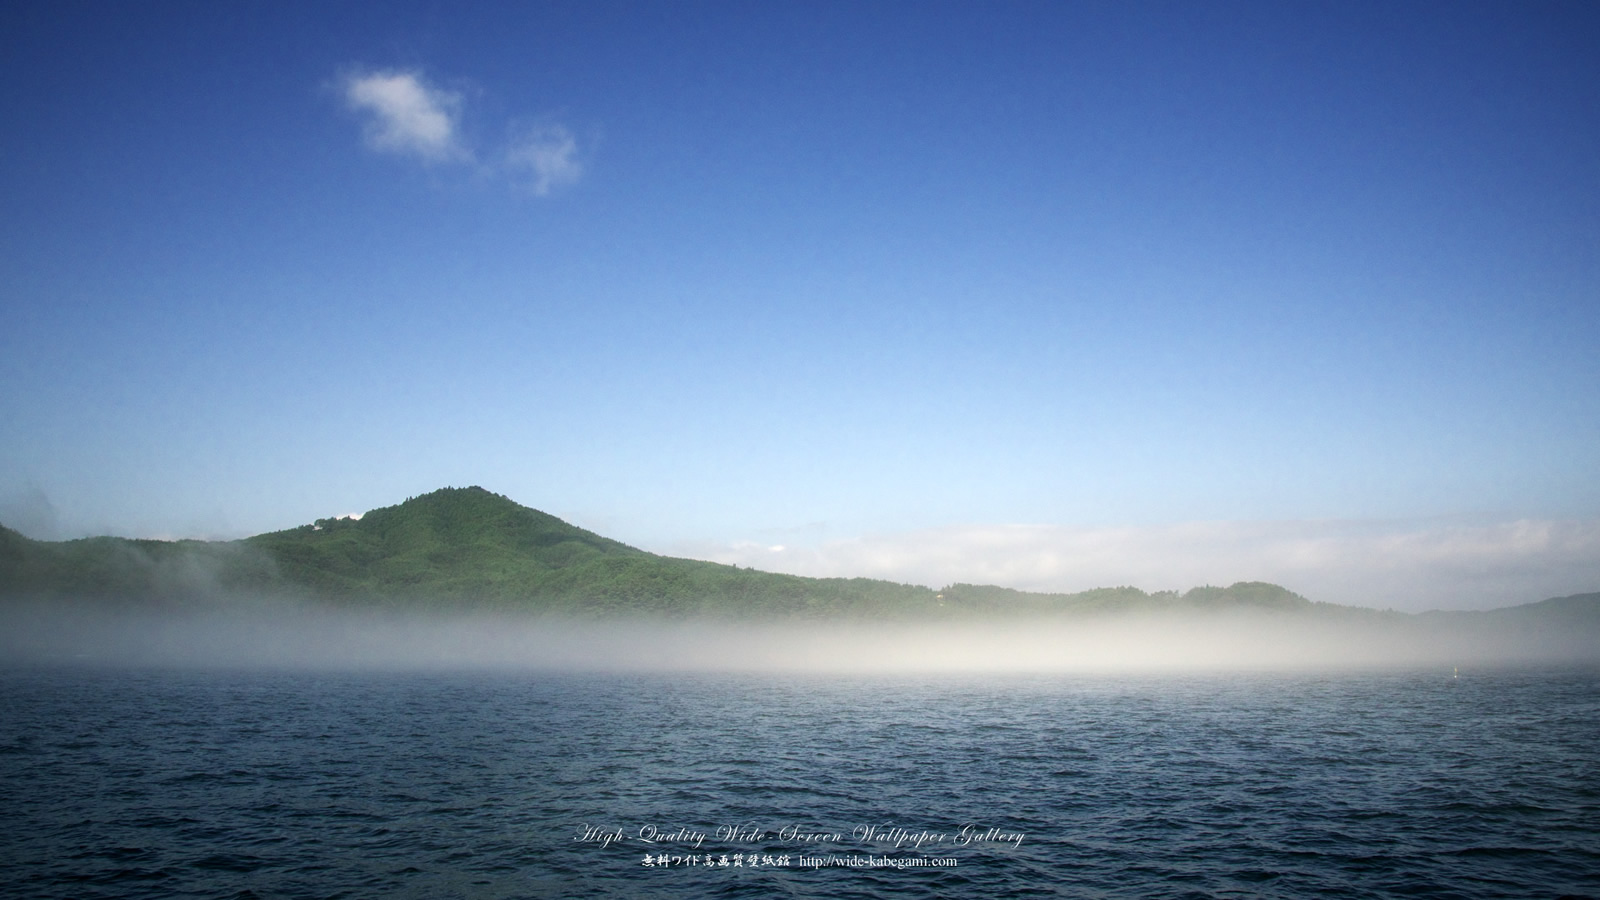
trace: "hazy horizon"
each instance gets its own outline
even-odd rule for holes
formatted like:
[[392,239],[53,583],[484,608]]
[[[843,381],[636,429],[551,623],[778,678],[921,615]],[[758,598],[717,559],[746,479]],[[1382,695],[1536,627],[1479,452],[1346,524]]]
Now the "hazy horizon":
[[990,674],[1343,671],[1357,669],[1473,669],[1600,662],[1591,635],[1548,628],[1506,631],[1490,623],[1431,618],[1313,619],[1245,609],[1203,614],[1129,614],[1070,617],[1042,615],[968,619],[936,623],[781,620],[751,623],[625,615],[604,621],[490,612],[437,613],[318,608],[258,601],[247,608],[170,611],[14,606],[0,611],[6,637],[0,643],[0,663],[155,667],[334,669],[515,669],[587,672],[723,672],[819,674]]
[[[702,560],[764,571],[823,578],[871,578],[938,589],[957,584],[991,585],[1035,593],[1073,593],[1107,587],[1130,586],[1152,593],[1256,581],[1278,584],[1314,601],[1407,612],[1495,609],[1596,590],[1600,576],[1592,571],[1591,553],[1600,543],[1600,522],[1352,522],[1261,523],[1204,522],[1145,528],[1071,528],[1035,525],[982,526],[769,546],[747,541],[729,545],[685,541],[659,548],[639,547],[664,556]],[[42,541],[40,529],[26,530],[0,517],[0,524]],[[1372,571],[1372,559],[1381,561],[1381,571]],[[357,520],[369,510],[347,515]]]

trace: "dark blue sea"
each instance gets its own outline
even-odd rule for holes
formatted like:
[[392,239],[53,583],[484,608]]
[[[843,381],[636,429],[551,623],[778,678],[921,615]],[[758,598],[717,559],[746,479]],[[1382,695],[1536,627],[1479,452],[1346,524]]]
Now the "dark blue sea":
[[1388,671],[1367,673],[897,677],[745,675],[587,675],[534,672],[221,671],[55,667],[0,671],[0,896],[24,898],[121,898],[1018,897],[1600,897],[1600,674],[1592,670]]

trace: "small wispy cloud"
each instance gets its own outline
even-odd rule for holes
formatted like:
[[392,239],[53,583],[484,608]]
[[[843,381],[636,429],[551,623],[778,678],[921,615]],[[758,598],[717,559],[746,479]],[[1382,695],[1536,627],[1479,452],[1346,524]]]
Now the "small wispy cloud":
[[523,132],[514,139],[505,154],[505,165],[509,171],[529,176],[528,187],[533,193],[540,196],[546,195],[555,187],[576,182],[582,174],[584,168],[579,160],[576,140],[569,130],[560,125],[546,124]]
[[462,126],[466,102],[462,93],[435,86],[418,70],[355,71],[338,80],[338,88],[348,107],[365,118],[364,132],[367,145],[377,151],[416,158],[427,164],[458,164],[472,167],[480,176],[512,183],[540,197],[578,181],[585,170],[578,140],[566,126],[551,121],[510,132],[511,136],[503,145],[480,151],[465,135]]
[[462,98],[460,94],[432,86],[418,72],[386,71],[345,76],[342,93],[350,107],[366,116],[365,134],[368,145],[377,150],[417,156],[427,162],[470,160],[472,155],[460,142],[458,134]]
[[1490,608],[1600,589],[1600,521],[1515,520],[1488,523],[1321,521],[1259,522],[1203,522],[1141,527],[1081,528],[1038,525],[963,526],[835,541],[807,547],[773,547],[758,543],[676,548],[678,553],[742,566],[809,576],[865,576],[937,587],[960,582],[998,585],[1029,591],[1068,592],[1123,584],[1154,591],[1258,579],[1280,583],[1314,600],[1402,610]]

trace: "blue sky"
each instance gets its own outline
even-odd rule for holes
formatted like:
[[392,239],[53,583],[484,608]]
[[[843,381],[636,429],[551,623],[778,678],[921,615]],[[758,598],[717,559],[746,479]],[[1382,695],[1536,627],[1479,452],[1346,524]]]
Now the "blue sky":
[[1600,7],[1585,3],[1079,3],[175,4],[11,4],[0,20],[0,521],[37,536],[235,537],[390,504],[444,485],[478,484],[646,549],[790,571],[1067,590],[1124,582],[1152,590],[1263,577],[1320,599],[1402,608],[1499,605],[1600,587]]

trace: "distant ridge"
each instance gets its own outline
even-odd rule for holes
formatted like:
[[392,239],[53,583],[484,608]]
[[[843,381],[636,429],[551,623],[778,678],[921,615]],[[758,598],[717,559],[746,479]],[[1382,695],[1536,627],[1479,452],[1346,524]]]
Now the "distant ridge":
[[1548,627],[1600,630],[1600,593],[1584,593],[1480,612],[1434,611],[1419,614],[1419,618],[1448,620],[1466,617],[1481,617],[1489,621],[1497,621],[1509,626],[1517,622],[1536,623]]
[[[57,542],[35,541],[0,525],[0,598],[161,608],[216,603],[230,597],[277,596],[336,606],[498,610],[601,617],[638,614],[751,619],[782,617],[855,619],[942,619],[1015,615],[1216,614],[1237,610],[1346,620],[1413,617],[1311,601],[1278,585],[1256,582],[1151,594],[1132,587],[1103,588],[1072,594],[1031,593],[991,586],[954,584],[940,590],[863,578],[806,578],[652,554],[585,530],[477,486],[447,487],[354,517],[320,519],[307,525],[228,542],[134,540],[106,537]],[[1484,613],[1429,613],[1422,617],[1484,617],[1484,621],[1553,623],[1600,630],[1600,594],[1582,594]]]

